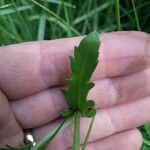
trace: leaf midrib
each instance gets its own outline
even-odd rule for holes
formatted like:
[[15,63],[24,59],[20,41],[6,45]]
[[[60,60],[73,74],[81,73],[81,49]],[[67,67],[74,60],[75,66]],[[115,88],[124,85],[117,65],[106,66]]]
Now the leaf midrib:
[[[85,56],[83,61],[83,65],[81,66],[81,73],[79,77],[79,84],[78,83],[79,87],[78,87],[78,100],[77,101],[78,101],[78,106],[80,106],[80,102],[81,102],[81,90],[80,90],[80,87],[81,87],[80,85],[81,85],[82,77],[83,76],[84,68],[87,60],[87,54],[86,57]],[[79,100],[79,101],[78,100]]]

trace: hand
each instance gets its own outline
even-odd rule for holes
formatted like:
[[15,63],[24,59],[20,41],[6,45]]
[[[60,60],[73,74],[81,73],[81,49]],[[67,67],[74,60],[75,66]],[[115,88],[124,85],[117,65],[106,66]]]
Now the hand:
[[[33,134],[36,140],[40,139],[59,123],[59,112],[63,110],[67,105],[60,91],[63,87],[65,83],[65,79],[69,77],[70,71],[70,65],[68,56],[72,54],[74,45],[79,45],[80,37],[70,38],[38,42],[30,42],[21,44],[6,46],[0,48],[0,103],[0,147],[4,147],[6,144],[14,146],[20,146],[23,142],[23,129],[33,129]],[[87,150],[136,150],[140,149],[142,142],[142,137],[140,133],[136,128],[137,127],[149,121],[150,121],[150,48],[150,35],[138,32],[114,32],[101,35],[100,60],[96,70],[93,76],[93,79],[96,85],[90,92],[88,97],[94,99],[98,108],[99,108],[91,135]],[[65,150],[71,148],[73,135],[73,127],[71,126],[58,135],[49,147],[52,150]],[[86,118],[82,119],[81,132],[81,142],[83,142],[90,120]]]

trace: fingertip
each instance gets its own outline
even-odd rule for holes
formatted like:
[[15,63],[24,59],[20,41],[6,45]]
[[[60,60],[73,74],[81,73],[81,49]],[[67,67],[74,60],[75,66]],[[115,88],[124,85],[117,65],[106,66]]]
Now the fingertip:
[[141,134],[140,130],[136,129],[135,129],[131,132],[133,132],[133,140],[135,143],[135,148],[139,150],[142,146],[143,140],[142,134]]

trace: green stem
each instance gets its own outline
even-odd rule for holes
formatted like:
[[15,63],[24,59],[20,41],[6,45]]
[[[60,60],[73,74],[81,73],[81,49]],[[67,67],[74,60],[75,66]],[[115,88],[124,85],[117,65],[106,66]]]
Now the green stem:
[[81,115],[79,111],[77,111],[75,115],[75,119],[74,128],[74,135],[73,146],[73,150],[79,150],[80,146],[80,121]]
[[117,28],[119,32],[121,30],[121,26],[120,15],[120,4],[119,0],[115,0],[115,6],[116,14],[116,18]]
[[71,117],[63,119],[65,120],[57,126],[49,133],[40,141],[33,147],[32,148],[31,150],[43,150],[47,148],[47,147],[52,141],[56,136],[56,135],[62,131],[64,129],[73,121],[74,117],[74,115],[71,116]]
[[132,0],[132,3],[135,17],[137,26],[137,29],[140,31],[139,19],[138,18],[137,12],[135,6],[135,2],[136,1]]
[[84,142],[82,146],[82,150],[85,150],[86,147],[88,142],[91,131],[94,123],[95,117],[96,116],[95,114],[92,118],[88,131]]

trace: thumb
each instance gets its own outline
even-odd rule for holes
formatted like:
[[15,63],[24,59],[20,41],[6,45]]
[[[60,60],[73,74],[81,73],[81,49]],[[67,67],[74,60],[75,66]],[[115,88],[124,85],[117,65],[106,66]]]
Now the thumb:
[[11,110],[10,111],[9,103],[7,98],[1,90],[0,91],[0,148],[2,148],[6,146],[7,145],[17,147],[21,146],[23,142],[23,133],[21,128],[15,119],[15,118]]

